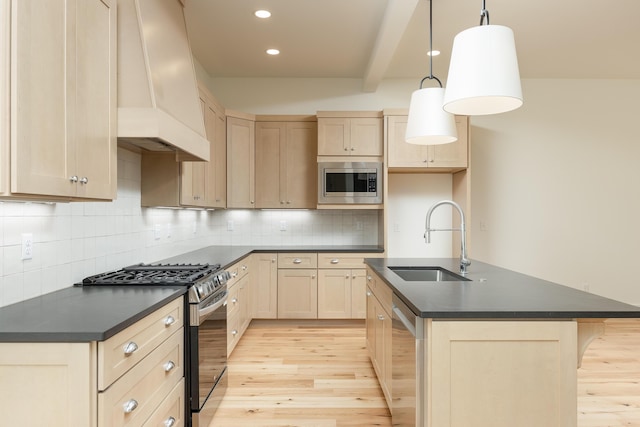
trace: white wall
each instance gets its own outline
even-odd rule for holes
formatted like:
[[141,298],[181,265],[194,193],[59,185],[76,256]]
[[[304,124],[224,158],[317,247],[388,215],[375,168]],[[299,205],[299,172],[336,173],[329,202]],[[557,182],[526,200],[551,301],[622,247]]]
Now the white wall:
[[[118,149],[118,189],[117,200],[110,202],[82,202],[49,204],[0,201],[0,307],[70,286],[87,276],[142,262],[151,262],[210,245],[261,245],[276,246],[299,245],[378,245],[378,212],[344,211],[282,211],[238,210],[207,211],[195,210],[152,209],[140,207],[140,155],[123,149]],[[21,260],[21,233],[32,233],[34,238],[33,259]],[[161,227],[158,239],[154,234],[154,225]],[[233,221],[233,231],[228,230],[228,221]],[[286,230],[280,230],[282,221],[286,223]]]
[[[592,292],[640,306],[640,278],[635,271],[640,259],[640,140],[638,132],[640,81],[566,80],[524,80],[523,85],[525,103],[521,109],[501,115],[472,118],[472,254],[474,258],[581,289],[587,287]],[[480,221],[486,226],[486,231],[481,230]]]

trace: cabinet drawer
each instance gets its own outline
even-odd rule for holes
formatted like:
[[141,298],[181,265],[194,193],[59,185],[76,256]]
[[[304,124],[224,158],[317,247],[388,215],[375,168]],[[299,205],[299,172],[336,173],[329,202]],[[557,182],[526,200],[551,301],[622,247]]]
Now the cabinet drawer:
[[184,324],[183,313],[183,298],[178,298],[154,312],[107,340],[98,343],[98,390],[105,390],[111,384],[139,362],[162,342],[175,332],[182,329]]
[[175,386],[183,377],[184,368],[183,363],[183,331],[181,330],[172,335],[126,374],[115,382],[106,390],[98,394],[98,427],[127,426],[127,427],[142,426]]
[[185,419],[184,415],[185,405],[184,396],[185,388],[184,379],[182,379],[173,389],[147,421],[143,425],[143,427],[164,427],[168,426],[175,427],[183,427],[185,424]]
[[356,268],[360,269],[365,268],[364,258],[372,258],[382,256],[378,253],[318,253],[318,268],[343,268],[347,269]]
[[235,312],[227,315],[227,356],[230,356],[238,341],[240,336],[240,315],[239,310]]
[[367,269],[367,275],[366,279],[367,281],[367,285],[369,288],[380,302],[385,311],[389,314],[392,312],[392,296],[393,292],[391,288],[374,273],[369,269]]
[[318,258],[316,253],[278,253],[278,268],[317,268],[318,262]]
[[228,288],[227,318],[236,313],[239,309],[240,304],[239,303],[239,293],[240,287],[234,284]]
[[241,261],[235,264],[230,267],[225,269],[225,270],[229,272],[231,276],[227,283],[227,287],[229,287],[236,283],[237,281],[246,275],[249,271],[249,256]]

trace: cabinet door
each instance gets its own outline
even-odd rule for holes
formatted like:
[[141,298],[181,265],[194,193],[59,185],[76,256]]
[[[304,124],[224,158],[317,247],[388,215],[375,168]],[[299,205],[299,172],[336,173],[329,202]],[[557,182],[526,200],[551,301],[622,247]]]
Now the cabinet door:
[[344,319],[351,318],[351,270],[339,269],[318,270],[318,318],[323,319],[328,319],[337,318]]
[[390,168],[399,168],[403,167],[416,168],[426,168],[428,164],[428,146],[406,143],[405,136],[407,124],[407,116],[388,116],[387,121],[388,151],[388,162]]
[[358,319],[366,319],[366,269],[353,269],[351,272],[351,318]]
[[9,193],[9,183],[10,169],[9,165],[10,157],[9,147],[10,143],[10,81],[11,25],[10,2],[5,0],[0,2],[0,195],[5,195]]
[[227,117],[227,208],[255,208],[255,201],[254,163],[255,135],[254,122],[250,120],[233,117]]
[[429,146],[429,167],[450,168],[466,168],[468,165],[467,157],[468,147],[468,117],[462,116],[456,116],[455,118],[458,137],[457,141],[452,143]]
[[316,319],[318,310],[317,303],[317,269],[280,269],[278,272],[278,318],[307,318]]
[[15,193],[41,194],[60,196],[73,196],[76,185],[68,179],[75,174],[75,151],[68,146],[74,135],[68,135],[67,124],[76,122],[75,109],[67,109],[67,101],[73,99],[76,82],[74,63],[75,58],[74,25],[66,25],[75,21],[75,0],[62,1],[14,0],[12,4],[12,30],[11,47],[13,60],[11,66],[11,152],[12,164],[11,191]]
[[383,156],[383,145],[382,122],[382,118],[351,118],[350,129],[350,145],[349,150],[351,155],[366,156]]
[[255,171],[256,177],[256,208],[280,208],[285,207],[283,180],[286,180],[285,175],[281,173],[286,154],[286,123],[278,122],[258,122],[256,125],[256,149],[255,153],[256,157]]
[[226,124],[226,118],[222,110],[210,109],[209,114],[213,111],[215,124],[213,144],[211,146],[211,157],[207,171],[207,177],[208,187],[214,191],[207,192],[210,207],[225,208],[227,201],[227,155]]
[[258,253],[253,255],[256,267],[256,273],[254,276],[254,286],[256,297],[254,300],[255,306],[254,317],[258,318],[271,319],[277,318],[278,273],[277,266],[277,255],[273,253],[262,254]]
[[371,360],[374,365],[376,342],[376,306],[377,302],[372,290],[367,285],[366,294],[366,346]]
[[281,168],[280,188],[284,190],[284,206],[288,208],[299,208],[316,209],[317,203],[317,124],[313,122],[289,122],[286,128],[286,148],[283,156],[285,161],[280,163],[284,173]]
[[[70,129],[74,129],[74,145],[68,149],[76,152],[75,174],[81,179],[76,191],[76,197],[100,199],[112,199],[116,198],[117,178],[117,89],[116,78],[117,68],[116,35],[116,0],[77,0],[76,25],[76,42],[75,109],[73,117],[67,116],[73,121],[68,124]],[[88,182],[82,184],[84,177]]]
[[350,142],[351,123],[349,118],[318,118],[318,155],[335,155],[340,156],[349,155],[350,151]]

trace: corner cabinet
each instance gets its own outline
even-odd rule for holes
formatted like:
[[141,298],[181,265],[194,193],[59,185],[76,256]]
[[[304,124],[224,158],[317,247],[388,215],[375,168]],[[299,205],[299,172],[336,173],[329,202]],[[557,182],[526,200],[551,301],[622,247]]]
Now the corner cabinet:
[[317,202],[317,165],[316,161],[317,145],[317,125],[314,118],[302,118],[297,121],[263,121],[258,115],[255,130],[256,146],[255,150],[256,203],[256,208],[290,208],[315,209]]
[[390,172],[397,171],[454,172],[468,168],[468,116],[455,116],[458,140],[454,143],[427,146],[423,145],[410,144],[405,141],[405,134],[408,120],[406,115],[389,115],[385,116],[388,147],[388,165]]
[[185,425],[184,340],[184,323],[183,298],[178,298],[108,339],[100,342],[54,343],[0,343],[0,377],[2,381],[0,392],[0,411],[3,425],[34,427],[44,426],[53,427],[84,426],[92,427],[109,426]]
[[200,86],[200,101],[205,124],[206,135],[210,145],[210,161],[176,161],[176,154],[172,152],[158,152],[146,151],[142,153],[141,206],[220,208],[226,207],[226,172],[227,168],[226,147],[226,119],[223,106],[204,87]]
[[227,113],[227,208],[255,208],[255,117],[241,113],[234,115]]
[[44,3],[34,0],[5,0],[0,7],[2,57],[0,61],[1,71],[0,110],[3,130],[0,136],[0,160],[3,177],[0,181],[0,196],[32,199],[55,200],[114,199],[116,195],[117,174],[116,105],[116,0],[64,0]]
[[383,121],[381,112],[357,112],[353,111],[341,112],[318,111],[318,156],[367,156],[382,157],[384,153],[383,146]]

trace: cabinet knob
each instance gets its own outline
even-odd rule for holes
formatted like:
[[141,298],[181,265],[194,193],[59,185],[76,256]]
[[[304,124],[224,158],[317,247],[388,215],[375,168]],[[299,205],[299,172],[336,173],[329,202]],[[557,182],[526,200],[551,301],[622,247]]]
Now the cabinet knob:
[[138,406],[138,402],[134,399],[131,399],[124,403],[123,408],[124,412],[128,414],[129,413],[133,412]]
[[372,295],[373,294],[369,291],[367,291],[366,294],[367,297],[371,297]]
[[235,303],[233,304],[237,303],[238,299],[237,298],[233,298],[232,301],[232,303]]
[[291,202],[290,201],[286,201],[286,204],[291,204]]
[[250,204],[254,204],[255,203],[253,199],[252,201],[251,199]]
[[311,279],[315,279],[316,277],[315,273],[314,275],[313,273],[311,276]]
[[78,181],[82,184],[88,184],[88,179],[87,177],[83,177]]
[[429,161],[426,159],[422,161],[424,162],[422,163],[426,163]]
[[238,331],[234,329],[235,330],[232,330],[231,334],[234,336],[238,334]]
[[348,151],[348,148],[346,147],[345,146],[344,151]]
[[280,201],[280,204],[285,204],[285,201]]
[[274,259],[273,257],[271,260],[272,263],[275,263],[276,261],[275,257]]
[[353,151],[356,149],[352,147],[350,150]]
[[344,277],[347,279],[351,278],[350,277],[350,275],[348,274]]
[[172,427],[175,425],[176,421],[177,420],[173,417],[171,416],[164,421],[164,426],[167,427]]
[[72,176],[69,178],[70,182],[74,183],[78,182],[78,177],[76,176]]
[[170,326],[176,322],[175,318],[172,316],[170,315],[166,317],[164,323],[166,328]]
[[163,365],[164,370],[165,372],[169,372],[174,369],[176,365],[175,364],[173,361],[169,361]]
[[135,342],[131,341],[124,346],[123,349],[125,355],[128,356],[132,354],[136,351],[138,350],[138,346]]
[[368,281],[372,281],[372,276],[369,276],[368,274],[367,279]]
[[243,271],[246,271],[248,267],[246,265],[242,265],[242,267],[241,267]]
[[237,272],[232,272],[231,275],[232,279],[233,278],[237,277]]
[[354,275],[353,274],[352,279],[356,279],[356,276]]
[[333,259],[329,262],[332,264],[337,264],[339,263],[339,259]]
[[381,321],[382,321],[386,318],[382,315],[380,313],[378,316],[377,314],[377,319]]

